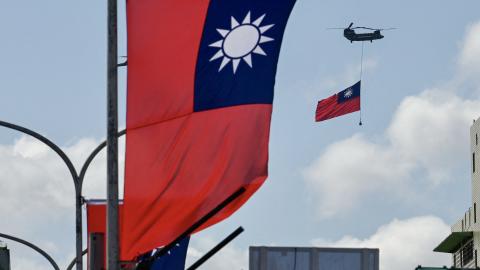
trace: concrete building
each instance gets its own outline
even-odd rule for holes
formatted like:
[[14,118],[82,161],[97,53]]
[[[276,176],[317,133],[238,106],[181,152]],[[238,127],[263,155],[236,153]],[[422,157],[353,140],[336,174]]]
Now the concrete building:
[[417,270],[463,270],[460,268],[447,268],[446,266],[440,267],[422,267],[420,264],[419,266],[414,269]]
[[477,268],[480,263],[478,256],[478,250],[480,250],[480,217],[478,211],[480,211],[480,165],[479,161],[480,155],[480,147],[479,143],[480,129],[480,118],[473,123],[470,129],[471,147],[470,155],[471,163],[471,172],[472,202],[471,206],[451,228],[452,233],[433,250],[439,252],[452,253],[452,263],[453,267],[462,268]]
[[306,247],[264,247],[250,247],[249,252],[249,269],[252,270],[379,270],[379,249],[357,248],[328,248]]

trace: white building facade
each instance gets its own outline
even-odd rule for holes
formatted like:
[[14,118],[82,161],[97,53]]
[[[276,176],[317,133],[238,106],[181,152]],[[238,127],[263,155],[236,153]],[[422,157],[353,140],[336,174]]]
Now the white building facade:
[[471,167],[472,205],[456,223],[451,228],[452,233],[434,249],[434,251],[452,253],[452,266],[456,268],[475,268],[480,267],[479,255],[480,247],[480,188],[480,147],[479,143],[480,129],[480,118],[473,123],[470,129],[471,147],[470,155]]

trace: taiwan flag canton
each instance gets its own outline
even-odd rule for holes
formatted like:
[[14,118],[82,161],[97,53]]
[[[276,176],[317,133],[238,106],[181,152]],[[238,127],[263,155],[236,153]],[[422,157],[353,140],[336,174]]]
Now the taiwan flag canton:
[[326,120],[360,110],[360,96],[361,80],[354,85],[328,98],[319,101],[317,106],[315,118],[317,122]]
[[196,69],[194,110],[199,111],[231,106],[250,104],[272,104],[273,96],[277,63],[284,30],[293,5],[295,1],[225,1],[218,0],[211,2],[205,24]]
[[296,0],[128,0],[127,4],[128,82],[124,215],[121,238],[121,259],[127,260],[170,242],[241,187],[247,189],[242,195],[204,225],[202,229],[225,219],[242,206],[268,177],[268,146],[276,70],[284,30]]

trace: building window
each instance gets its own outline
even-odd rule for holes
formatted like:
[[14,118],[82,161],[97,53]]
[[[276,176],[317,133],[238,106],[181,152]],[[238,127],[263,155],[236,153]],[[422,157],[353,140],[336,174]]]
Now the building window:
[[475,173],[475,168],[476,170],[475,165],[475,153],[472,153],[472,163],[473,173]]
[[471,225],[471,207],[468,212],[469,213],[468,218],[469,223],[468,221],[469,226],[468,224],[469,228]]
[[477,257],[477,250],[475,250],[475,268],[478,268]]
[[476,212],[477,212],[476,209],[476,203],[474,203],[474,223],[476,223],[476,215],[477,217]]
[[462,249],[462,265],[465,265],[472,261],[474,256],[473,241],[471,241],[465,245]]

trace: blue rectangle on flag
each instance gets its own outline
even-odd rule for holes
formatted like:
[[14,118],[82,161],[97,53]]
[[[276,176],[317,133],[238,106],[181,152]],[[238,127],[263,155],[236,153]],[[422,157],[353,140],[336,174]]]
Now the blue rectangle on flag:
[[361,81],[358,81],[357,83],[350,87],[342,91],[337,94],[337,103],[342,103],[351,100],[355,98],[360,97],[360,95]]
[[282,40],[287,21],[296,0],[211,0],[208,11],[199,50],[196,68],[194,103],[194,110],[199,111],[245,104],[272,104],[276,70]]
[[187,253],[190,237],[186,237],[182,240],[168,252],[159,258],[153,259],[153,256],[155,256],[156,251],[142,256],[141,260],[135,269],[140,270],[185,270],[185,265]]

